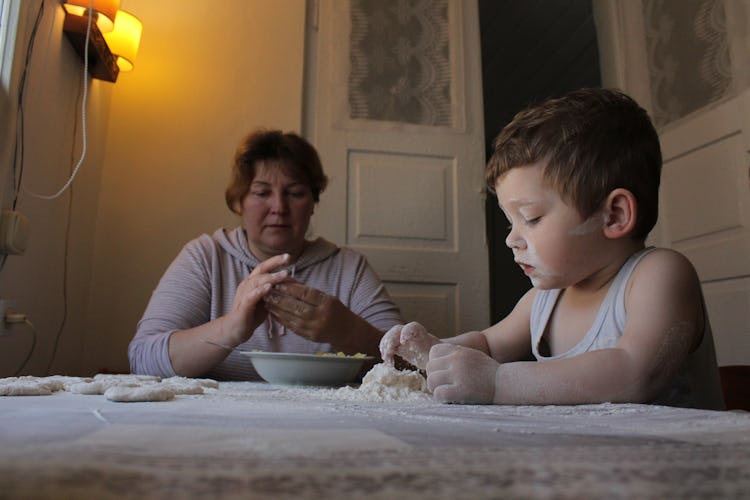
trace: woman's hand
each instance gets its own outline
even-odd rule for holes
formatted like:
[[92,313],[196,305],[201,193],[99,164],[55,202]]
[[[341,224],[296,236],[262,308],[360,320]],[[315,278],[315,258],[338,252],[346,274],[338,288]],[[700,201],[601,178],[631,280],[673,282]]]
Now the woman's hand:
[[273,285],[280,283],[288,278],[288,271],[284,270],[275,271],[289,261],[289,254],[282,254],[270,258],[260,263],[240,284],[237,288],[230,312],[224,318],[222,326],[224,331],[225,343],[235,346],[247,340],[268,315],[262,300],[272,289]]
[[427,365],[427,385],[436,400],[451,403],[490,404],[494,402],[495,396],[496,375],[500,364],[488,355],[478,350],[448,343],[442,343],[431,348]]
[[429,353],[432,346],[441,342],[438,338],[431,334],[419,323],[415,322],[411,322],[406,325],[396,325],[389,330],[382,338],[380,344],[380,352],[385,364],[393,366],[394,362],[394,355],[397,355],[418,368],[424,370],[426,367],[429,357]]
[[377,351],[377,344],[382,334],[374,327],[350,310],[336,298],[316,289],[292,280],[288,280],[275,286],[264,298],[265,308],[274,319],[293,332],[314,342],[331,344],[334,348],[351,354],[359,352],[374,355]]

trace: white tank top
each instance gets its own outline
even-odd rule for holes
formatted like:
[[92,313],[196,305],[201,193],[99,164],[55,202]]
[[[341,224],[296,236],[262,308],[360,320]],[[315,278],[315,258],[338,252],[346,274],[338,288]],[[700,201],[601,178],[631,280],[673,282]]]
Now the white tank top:
[[[591,351],[614,347],[623,333],[627,316],[625,308],[625,293],[630,276],[642,257],[655,249],[650,246],[634,254],[625,262],[613,281],[597,313],[592,326],[581,341],[567,352],[554,356],[545,356],[540,353],[539,347],[551,316],[561,293],[562,289],[538,290],[532,308],[530,321],[532,350],[536,360],[541,361],[568,358]],[[652,403],[676,406],[712,409],[724,409],[711,329],[704,302],[704,331],[700,345],[690,354],[686,363],[672,385]]]

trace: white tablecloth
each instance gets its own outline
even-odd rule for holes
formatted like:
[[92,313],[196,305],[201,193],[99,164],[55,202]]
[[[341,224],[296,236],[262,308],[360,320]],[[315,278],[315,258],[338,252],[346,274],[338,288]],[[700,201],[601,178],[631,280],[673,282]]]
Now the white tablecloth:
[[341,391],[330,389],[279,388],[257,383],[226,383],[202,395],[181,395],[170,401],[154,403],[114,403],[102,397],[59,392],[49,396],[0,397],[0,498],[396,498],[691,498],[750,498],[750,414],[743,412],[715,412],[642,405],[594,405],[553,407],[444,405],[432,402],[372,402],[340,397]]

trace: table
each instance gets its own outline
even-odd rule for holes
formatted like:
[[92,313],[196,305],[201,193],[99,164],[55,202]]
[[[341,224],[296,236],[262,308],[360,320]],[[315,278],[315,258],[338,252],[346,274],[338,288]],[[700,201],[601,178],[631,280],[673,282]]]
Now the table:
[[486,406],[437,404],[431,400],[384,402],[357,400],[355,390],[277,387],[262,383],[231,382],[200,395],[181,395],[170,401],[149,403],[114,403],[99,395],[87,396],[61,391],[48,396],[0,397],[0,498],[318,498],[583,498],[750,498],[750,413],[705,411],[633,404],[612,404],[569,406]]

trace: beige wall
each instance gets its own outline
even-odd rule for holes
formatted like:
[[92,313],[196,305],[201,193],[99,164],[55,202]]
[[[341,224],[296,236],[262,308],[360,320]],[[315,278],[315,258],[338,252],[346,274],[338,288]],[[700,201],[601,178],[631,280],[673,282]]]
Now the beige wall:
[[234,226],[238,222],[222,201],[231,159],[239,139],[253,128],[264,126],[298,130],[301,126],[304,25],[304,0],[224,0],[217,2],[126,0],[122,7],[140,17],[145,28],[135,71],[121,75],[113,89],[104,169],[100,194],[90,302],[86,332],[85,368],[89,371],[129,369],[125,352],[152,290],[168,264],[187,241],[223,225]]
[[[24,373],[45,374],[52,357],[56,340],[59,336],[59,346],[54,369],[66,372],[79,370],[81,356],[93,237],[110,96],[111,84],[95,80],[90,82],[87,101],[88,143],[86,158],[72,189],[55,200],[42,200],[22,191],[16,208],[30,220],[30,234],[26,253],[21,256],[9,256],[0,276],[0,297],[8,299],[17,310],[27,314],[37,333],[37,343]],[[28,190],[44,195],[53,194],[62,187],[80,156],[81,140],[81,121],[82,63],[62,33],[63,12],[59,3],[50,0],[43,2],[20,2],[19,31],[9,89],[10,115],[2,116],[3,141],[0,156],[3,209],[12,205],[11,188],[13,181],[10,162],[15,129],[15,104],[18,94],[18,84],[35,17],[41,5],[43,10],[26,79],[24,106],[24,141],[23,184]],[[12,335],[0,338],[0,376],[14,374],[31,347],[31,327],[17,324],[11,329]]]
[[[237,220],[224,205],[223,194],[232,155],[241,136],[260,125],[298,131],[301,125],[305,0],[223,0],[219,2],[186,2],[175,0],[122,0],[122,7],[142,19],[144,32],[134,72],[121,74],[115,84],[94,81],[89,111],[91,120],[89,146],[94,152],[75,186],[68,278],[68,316],[51,373],[92,374],[102,370],[123,371],[128,369],[126,349],[152,290],[168,264],[186,241],[221,226],[236,226]],[[27,373],[43,374],[62,315],[62,277],[66,200],[51,203],[29,202],[20,206],[32,219],[32,240],[27,255],[12,258],[0,276],[0,297],[13,296],[38,328],[39,343]],[[35,58],[44,69],[32,77],[39,101],[29,113],[27,140],[39,146],[30,181],[42,192],[63,181],[70,154],[78,60],[57,28],[46,27]],[[12,352],[11,359],[21,360],[23,335],[0,339],[0,353]],[[57,2],[47,0],[44,6],[55,14],[55,23],[62,24],[62,12]],[[7,357],[0,357],[1,375],[8,375]]]

